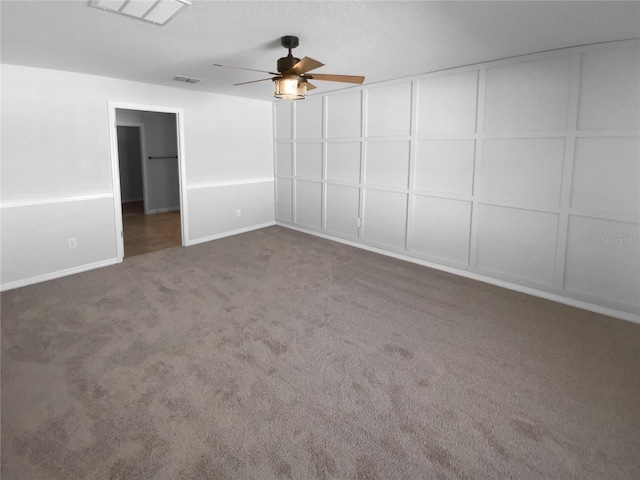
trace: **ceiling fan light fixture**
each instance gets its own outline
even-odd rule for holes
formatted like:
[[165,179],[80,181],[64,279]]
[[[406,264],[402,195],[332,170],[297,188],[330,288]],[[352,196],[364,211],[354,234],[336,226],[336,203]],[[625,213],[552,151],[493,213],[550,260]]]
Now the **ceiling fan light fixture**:
[[284,76],[282,77],[277,77],[273,79],[274,93],[275,98],[287,100],[295,100],[306,99],[307,83],[306,79],[295,76]]
[[219,64],[213,66],[260,72],[276,76],[274,77],[235,83],[234,86],[252,84],[272,80],[274,87],[274,98],[286,100],[298,100],[305,99],[307,91],[316,89],[316,86],[308,81],[314,79],[324,81],[363,84],[365,77],[352,75],[318,74],[314,73],[308,76],[308,72],[324,66],[324,64],[310,57],[305,56],[301,60],[292,56],[291,50],[299,45],[299,37],[291,36],[285,36],[281,38],[281,45],[289,50],[288,55],[277,60],[277,73],[270,71],[260,70],[251,68],[227,66]]

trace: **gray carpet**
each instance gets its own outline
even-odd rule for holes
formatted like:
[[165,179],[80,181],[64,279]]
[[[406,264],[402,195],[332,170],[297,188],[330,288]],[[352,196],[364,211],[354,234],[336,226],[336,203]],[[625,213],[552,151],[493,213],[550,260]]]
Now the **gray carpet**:
[[2,479],[503,479],[637,479],[640,475],[640,326],[443,273],[278,227],[273,227],[188,248],[176,248],[132,258],[122,264],[2,293]]

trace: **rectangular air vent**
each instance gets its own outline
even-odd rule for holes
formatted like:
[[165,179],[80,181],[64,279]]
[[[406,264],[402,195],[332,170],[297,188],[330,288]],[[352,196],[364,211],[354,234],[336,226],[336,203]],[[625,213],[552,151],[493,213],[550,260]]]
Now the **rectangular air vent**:
[[186,6],[190,6],[189,0],[90,0],[88,5],[94,7],[107,11],[143,20],[160,26],[164,26],[171,20]]
[[191,78],[183,76],[177,76],[172,79],[175,81],[183,82],[193,84],[201,82],[203,80],[199,79]]

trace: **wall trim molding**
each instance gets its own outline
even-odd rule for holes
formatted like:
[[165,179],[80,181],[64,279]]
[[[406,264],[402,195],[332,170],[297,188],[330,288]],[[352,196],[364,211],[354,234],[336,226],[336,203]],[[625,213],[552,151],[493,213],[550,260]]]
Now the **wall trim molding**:
[[521,293],[530,295],[581,309],[640,324],[640,315],[611,308],[540,290],[530,287],[498,279],[473,272],[417,258],[361,243],[322,233],[277,221],[276,225],[303,233],[308,234],[354,247],[423,266],[485,283]]
[[67,269],[56,271],[19,280],[5,283],[0,285],[0,291],[4,291],[26,286],[51,280],[83,272],[116,264],[121,262],[116,258],[112,258],[106,260],[78,266]]
[[222,187],[243,185],[265,183],[274,182],[276,178],[272,177],[264,177],[260,178],[257,178],[240,180],[236,180],[220,182],[195,183],[186,186],[187,190],[203,189],[210,188],[217,188]]
[[14,208],[45,205],[63,203],[95,200],[100,199],[113,198],[114,196],[113,192],[107,192],[103,193],[84,194],[72,195],[47,196],[43,197],[28,197],[16,199],[9,199],[0,201],[0,208]]
[[180,206],[172,206],[174,207],[169,207],[157,209],[149,210],[148,214],[163,213],[173,211],[180,211]]
[[[108,128],[109,136],[113,195],[113,207],[115,222],[114,236],[116,245],[117,257],[121,262],[124,258],[124,243],[121,198],[120,171],[117,136],[117,109],[128,110],[166,113],[175,114],[177,142],[179,199],[181,212],[180,222],[181,226],[181,245],[185,246],[189,238],[189,211],[186,190],[186,163],[185,132],[184,124],[185,120],[184,108],[167,107],[126,103],[115,101],[107,101],[107,111],[109,122]],[[143,147],[143,168],[147,168],[144,159],[146,155]],[[144,126],[141,130],[141,135],[144,135]],[[141,141],[144,147],[144,136]],[[127,122],[122,122],[121,125]]]
[[272,221],[264,223],[250,226],[209,236],[199,238],[194,240],[190,240],[185,246],[187,247],[219,239],[226,237],[248,232],[265,228],[276,225],[276,221]]

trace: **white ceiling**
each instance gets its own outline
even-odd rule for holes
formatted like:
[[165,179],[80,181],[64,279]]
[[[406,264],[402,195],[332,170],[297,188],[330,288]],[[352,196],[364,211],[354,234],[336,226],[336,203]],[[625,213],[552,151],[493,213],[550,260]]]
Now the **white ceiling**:
[[[517,55],[572,46],[640,37],[640,2],[592,1],[549,1],[469,2],[447,1],[296,1],[195,1],[170,23],[162,27],[88,7],[86,0],[64,1],[1,0],[1,61],[5,63],[72,71],[271,101],[272,97],[271,81],[233,87],[235,83],[267,77],[261,73],[222,69],[211,65],[215,63],[274,71],[277,58],[287,54],[278,41],[282,35],[297,35],[301,44],[293,53],[298,57],[309,56],[326,63],[316,72],[325,73],[365,75],[367,84]],[[317,93],[344,88],[345,84],[316,81]],[[177,74],[205,80],[193,85],[171,81]]]

